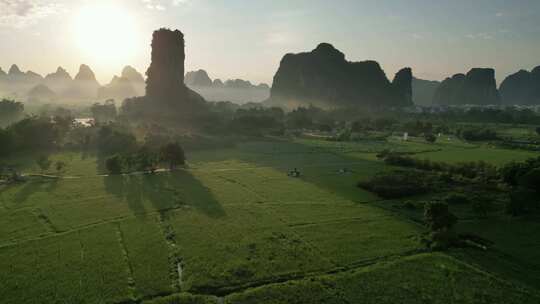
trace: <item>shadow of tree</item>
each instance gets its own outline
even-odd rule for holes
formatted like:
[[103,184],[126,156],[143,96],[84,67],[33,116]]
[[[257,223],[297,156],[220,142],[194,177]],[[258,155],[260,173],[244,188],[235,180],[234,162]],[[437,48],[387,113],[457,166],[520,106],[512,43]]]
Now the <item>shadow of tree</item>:
[[220,203],[214,198],[209,189],[205,186],[190,173],[185,171],[177,171],[175,172],[170,172],[151,174],[123,175],[109,176],[104,178],[105,190],[127,202],[128,206],[136,216],[144,217],[149,210],[156,211],[160,211],[178,208],[184,206],[193,208],[212,218],[217,218],[225,216],[225,212]]
[[[218,162],[234,160],[253,165],[241,170],[253,170],[257,167],[267,167],[283,173],[284,178],[290,170],[297,169],[302,173],[298,179],[319,188],[333,193],[347,200],[364,203],[367,197],[371,200],[375,200],[376,196],[356,186],[358,182],[388,168],[383,162],[355,157],[349,153],[340,151],[336,147],[328,146],[310,146],[303,143],[268,138],[252,143],[247,143],[247,147],[237,147],[239,153],[213,153],[207,156],[209,162]],[[339,171],[345,169],[343,173]]]
[[57,187],[58,183],[58,179],[48,179],[44,180],[40,178],[38,179],[34,179],[26,182],[16,193],[13,198],[13,200],[16,204],[20,204],[25,202],[29,197],[36,193],[41,192],[51,192]]

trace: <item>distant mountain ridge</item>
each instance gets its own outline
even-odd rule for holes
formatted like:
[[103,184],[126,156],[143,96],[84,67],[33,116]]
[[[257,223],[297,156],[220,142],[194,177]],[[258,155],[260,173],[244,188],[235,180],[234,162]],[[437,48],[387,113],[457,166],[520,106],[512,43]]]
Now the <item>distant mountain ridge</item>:
[[229,101],[238,103],[259,102],[266,100],[270,95],[270,88],[267,84],[263,83],[256,85],[253,84],[249,81],[241,79],[229,79],[224,82],[220,79],[217,78],[213,80],[204,69],[199,69],[199,70],[187,72],[184,79],[185,84],[189,87],[203,96],[207,101]]
[[376,61],[350,62],[345,59],[345,55],[328,43],[322,43],[310,52],[294,54],[289,53],[284,56],[274,77],[270,98],[266,103],[272,105],[276,105],[292,107],[302,105],[313,104],[332,107],[339,106],[407,106],[412,105],[412,72],[410,68],[403,69],[396,74],[393,82],[389,81],[385,73]]
[[241,79],[230,79],[223,82],[221,79],[217,78],[213,80],[209,77],[209,75],[206,70],[201,69],[194,71],[190,71],[186,73],[184,83],[189,86],[200,87],[232,88],[243,89],[269,89],[268,84],[262,83],[255,85],[249,81]]
[[444,80],[436,90],[433,101],[434,105],[501,105],[501,98],[496,85],[495,74],[495,70],[491,68],[473,68],[466,74],[456,74],[451,77]]
[[412,84],[413,96],[413,100],[416,105],[425,106],[431,106],[435,95],[435,93],[439,86],[440,86],[441,82],[437,81],[426,80],[413,77]]
[[500,89],[500,93],[504,104],[511,105],[540,105],[540,66],[533,68],[531,72],[525,70],[521,70],[514,74],[508,76],[501,84]]
[[97,81],[95,74],[91,68],[87,65],[82,64],[74,78],[62,67],[58,67],[55,72],[48,74],[44,77],[32,71],[24,72],[14,63],[6,74],[0,67],[0,92],[7,97],[12,97],[25,99],[30,102],[78,101],[95,102],[101,99],[121,99],[136,96],[144,93],[145,80],[141,73],[140,73],[131,66],[127,66],[123,69],[120,77],[114,76],[110,84],[103,86]]

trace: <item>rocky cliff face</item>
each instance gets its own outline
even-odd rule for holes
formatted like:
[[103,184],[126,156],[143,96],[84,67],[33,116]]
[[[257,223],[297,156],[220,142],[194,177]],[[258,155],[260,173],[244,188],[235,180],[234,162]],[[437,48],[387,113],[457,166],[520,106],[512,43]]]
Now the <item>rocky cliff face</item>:
[[445,79],[441,84],[437,90],[434,97],[433,104],[442,105],[497,105],[501,103],[501,98],[496,86],[495,75],[495,70],[488,68],[472,68],[466,75],[462,74],[457,74],[450,78]]
[[435,95],[436,90],[437,90],[441,83],[438,81],[434,81],[419,79],[413,77],[412,83],[413,97],[413,102],[418,105],[427,106],[431,106]]
[[66,91],[64,95],[69,98],[82,99],[89,99],[96,98],[98,90],[101,87],[97,80],[94,73],[88,65],[81,65],[77,74],[74,78],[70,86]]
[[398,95],[398,96],[402,96],[405,100],[406,104],[412,105],[413,103],[412,97],[413,95],[412,81],[413,77],[411,68],[405,68],[396,73],[392,84]]
[[185,50],[184,35],[178,30],[173,31],[165,29],[161,29],[153,33],[151,60],[151,64],[147,71],[147,77],[146,94],[147,98],[163,103],[178,102],[185,100],[187,96],[187,89],[184,83],[184,72]]
[[[132,96],[141,96],[145,94],[145,86],[146,86],[144,78],[142,74],[140,73],[134,68],[130,66],[126,66],[122,71],[121,76],[120,78],[124,78],[128,80],[135,91],[136,94]],[[130,92],[128,95],[131,94]]]
[[274,77],[269,104],[281,105],[293,103],[297,104],[307,104],[312,103],[330,106],[380,105],[387,106],[406,106],[411,104],[408,94],[406,71],[402,71],[397,80],[398,85],[392,85],[377,62],[373,61],[355,62],[349,62],[345,59],[345,55],[328,43],[322,43],[310,53],[288,54],[283,57],[278,70]]
[[58,67],[56,71],[45,76],[44,82],[46,86],[50,88],[54,91],[59,93],[64,91],[71,86],[73,80],[70,74],[62,67]]
[[189,86],[194,86],[209,87],[213,84],[212,80],[208,75],[208,74],[205,70],[199,69],[201,70],[187,72],[185,76],[185,84]]
[[131,82],[133,84],[144,83],[144,78],[142,74],[140,73],[134,68],[130,66],[126,66],[122,71],[121,76],[121,78],[125,78]]
[[34,86],[42,82],[44,77],[34,72],[30,71],[25,72],[21,71],[17,65],[13,64],[9,69],[8,73],[0,72],[0,89],[9,95],[23,96]]
[[241,104],[249,102],[261,102],[268,99],[270,87],[263,83],[255,85],[248,81],[240,79],[230,79],[223,83],[221,79],[212,80],[208,73],[204,70],[186,72],[185,78],[185,84],[192,89],[203,96],[207,101],[228,101]]
[[71,81],[72,79],[71,75],[63,68],[62,67],[58,67],[56,71],[57,72],[51,73],[46,75],[45,80],[48,81]]
[[10,68],[8,72],[8,76],[13,78],[18,77],[24,77],[24,74],[16,64],[13,64]]
[[131,81],[127,77],[122,77],[114,76],[109,84],[98,89],[98,98],[102,100],[108,99],[112,99],[122,101],[127,98],[129,98],[137,96],[137,92],[134,87]]
[[56,100],[57,96],[57,94],[44,84],[39,84],[31,89],[28,93],[27,96],[29,102],[52,102]]
[[187,120],[194,117],[193,113],[205,110],[205,100],[199,95],[186,87],[184,83],[184,72],[185,50],[184,35],[178,30],[161,29],[153,32],[152,45],[151,63],[146,73],[147,77],[146,84],[146,96],[138,98],[127,99],[122,106],[122,112],[126,115],[134,117],[160,117],[164,119],[176,119],[180,118]]
[[501,83],[500,92],[503,103],[509,105],[540,105],[540,65],[531,71],[522,70],[509,76]]

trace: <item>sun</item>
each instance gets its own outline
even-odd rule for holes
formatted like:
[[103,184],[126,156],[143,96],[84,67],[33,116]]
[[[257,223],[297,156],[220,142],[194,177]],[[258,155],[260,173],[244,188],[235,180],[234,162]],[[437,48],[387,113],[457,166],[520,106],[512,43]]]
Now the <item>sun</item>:
[[124,8],[108,3],[99,3],[82,7],[74,17],[74,23],[73,30],[75,37],[76,44],[84,54],[91,57],[97,61],[104,62],[112,62],[120,60],[126,60],[134,56],[137,51],[138,45],[138,39],[135,18]]

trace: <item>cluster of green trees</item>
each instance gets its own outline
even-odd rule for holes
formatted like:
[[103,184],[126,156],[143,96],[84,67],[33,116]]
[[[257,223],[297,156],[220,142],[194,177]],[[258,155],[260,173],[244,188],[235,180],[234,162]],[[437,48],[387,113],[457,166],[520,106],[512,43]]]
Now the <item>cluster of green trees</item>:
[[0,127],[4,127],[19,119],[23,114],[24,110],[24,106],[22,103],[7,99],[2,99],[0,102]]
[[513,215],[522,215],[540,211],[540,157],[530,159],[524,162],[516,162],[510,163],[502,167],[500,171],[502,179],[511,188],[510,200],[507,206],[507,211]]
[[67,166],[67,164],[63,161],[59,160],[55,162],[54,162],[46,155],[41,155],[37,157],[35,161],[38,166],[44,174],[47,171],[54,165],[54,168],[58,174],[62,172]]
[[492,123],[517,124],[533,124],[540,125],[540,116],[531,109],[524,109],[510,106],[503,109],[494,109],[478,107],[476,108],[448,108],[443,111],[431,113],[412,114],[417,116],[434,121],[457,122]]
[[445,249],[453,245],[457,242],[457,236],[453,228],[457,222],[457,217],[449,211],[448,203],[435,201],[433,202],[429,202],[424,205],[424,217],[426,224],[430,231],[430,235],[427,241],[428,246],[433,249]]
[[89,108],[96,123],[104,124],[112,122],[116,120],[118,114],[116,106],[114,100],[111,99],[104,102],[103,104],[99,103],[95,103]]
[[55,117],[53,119],[46,117],[31,116],[21,120],[3,129],[0,129],[0,156],[7,156],[13,153],[17,153],[25,151],[47,151],[59,147],[62,143],[63,138],[70,129],[72,122],[71,118]]
[[121,154],[115,154],[109,157],[105,161],[105,166],[110,174],[120,174],[124,172],[149,172],[153,173],[161,163],[166,163],[169,169],[173,170],[178,166],[185,164],[185,154],[183,148],[177,143],[168,143],[157,150],[148,148],[147,146],[142,146],[134,152]]
[[379,174],[369,180],[359,182],[358,186],[369,191],[374,193],[383,198],[388,199],[400,198],[410,196],[423,194],[428,192],[430,188],[430,179],[425,173],[413,171],[396,170],[395,171]]
[[469,128],[458,129],[456,133],[456,135],[468,141],[483,141],[498,140],[500,139],[496,131],[493,130],[488,128],[479,128],[467,127]]
[[480,178],[484,180],[494,180],[499,178],[498,172],[495,166],[483,161],[473,162],[466,162],[454,164],[451,164],[443,162],[431,161],[427,159],[418,159],[407,156],[394,153],[388,153],[379,156],[383,157],[386,164],[395,166],[408,167],[429,171],[444,172],[463,176],[467,178]]

